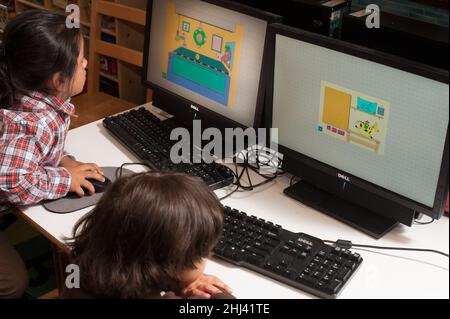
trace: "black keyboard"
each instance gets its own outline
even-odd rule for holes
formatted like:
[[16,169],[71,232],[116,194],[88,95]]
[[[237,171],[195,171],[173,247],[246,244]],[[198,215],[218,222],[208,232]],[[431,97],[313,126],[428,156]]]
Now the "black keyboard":
[[322,240],[303,233],[295,233],[285,230],[280,226],[272,223],[229,207],[225,207],[223,236],[214,249],[215,256],[237,265],[250,269],[284,283],[323,298],[336,298],[362,262],[361,256],[348,250],[327,245]]
[[121,142],[139,158],[153,169],[160,170],[166,170],[182,172],[202,178],[209,186],[213,190],[227,186],[233,183],[234,179],[234,175],[230,168],[220,164],[203,162],[197,163],[188,159],[189,163],[182,163],[176,164],[171,161],[170,156],[171,147],[178,141],[170,141],[170,132],[179,125],[174,121],[162,121],[153,114],[144,108],[139,109],[126,112],[116,116],[107,117],[103,120],[103,124],[108,130],[115,137]]

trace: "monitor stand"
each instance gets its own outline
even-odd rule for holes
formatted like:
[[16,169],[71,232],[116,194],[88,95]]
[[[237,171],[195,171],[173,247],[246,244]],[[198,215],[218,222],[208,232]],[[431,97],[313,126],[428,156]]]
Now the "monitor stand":
[[399,222],[388,218],[359,205],[355,204],[337,196],[320,189],[305,181],[301,181],[283,190],[285,194],[315,209],[331,216],[377,239],[380,238],[395,227]]

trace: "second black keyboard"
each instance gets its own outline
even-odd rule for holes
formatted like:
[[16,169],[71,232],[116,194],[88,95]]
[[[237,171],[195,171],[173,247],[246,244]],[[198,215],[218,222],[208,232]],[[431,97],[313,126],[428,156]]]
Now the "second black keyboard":
[[215,256],[237,265],[250,269],[291,286],[323,298],[336,298],[346,284],[353,275],[362,262],[361,256],[348,250],[330,246],[326,244],[320,239],[304,233],[294,233],[284,229],[280,226],[229,207],[225,207],[223,236],[214,249]]
[[144,108],[133,110],[114,116],[108,117],[103,120],[103,125],[107,128],[109,132],[131,151],[141,160],[154,169],[177,171],[200,177],[213,190],[228,186],[234,182],[234,175],[230,168],[220,164],[214,163],[182,163],[176,164],[171,161],[170,156],[171,147],[177,142],[170,140],[170,134],[173,129],[177,127],[176,122],[166,121],[162,121],[153,114]]

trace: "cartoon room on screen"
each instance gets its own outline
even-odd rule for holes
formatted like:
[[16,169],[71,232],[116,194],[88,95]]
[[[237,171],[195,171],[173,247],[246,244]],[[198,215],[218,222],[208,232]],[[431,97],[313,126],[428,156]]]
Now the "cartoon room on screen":
[[207,12],[202,12],[189,6],[189,2],[174,0],[168,2],[165,33],[165,43],[163,53],[162,74],[163,78],[182,87],[230,108],[235,105],[235,101],[241,46],[244,30],[243,26],[230,20],[214,16]]
[[386,141],[386,135],[388,126],[390,103],[379,98],[373,97],[366,94],[342,87],[326,81],[321,81],[321,100],[320,104],[318,132],[335,138],[341,141],[347,142],[380,155],[384,155],[384,148]]

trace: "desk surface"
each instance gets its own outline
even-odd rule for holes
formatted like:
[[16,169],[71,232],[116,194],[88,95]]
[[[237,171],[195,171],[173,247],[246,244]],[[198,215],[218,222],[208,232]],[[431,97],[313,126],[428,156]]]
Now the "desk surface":
[[[446,216],[429,225],[408,227],[399,226],[381,239],[375,240],[356,230],[283,195],[283,189],[289,185],[289,178],[285,175],[274,182],[252,192],[236,193],[222,203],[281,225],[288,230],[295,232],[302,232],[326,240],[347,239],[360,244],[437,249],[449,253],[449,220]],[[339,298],[449,298],[449,259],[441,255],[408,251],[366,250],[353,248],[354,251],[360,253],[364,260],[360,268],[341,293]],[[98,121],[70,131],[66,141],[66,150],[75,155],[79,161],[97,163],[101,166],[118,166],[126,162],[136,162],[137,158],[114,139]],[[236,267],[220,260],[212,259],[207,263],[206,272],[217,276],[231,287],[238,298],[314,298],[314,296],[240,267]],[[64,246],[64,237],[70,236],[74,225],[79,218],[88,212],[89,208],[74,213],[59,215],[48,212],[41,205],[21,209],[20,214],[57,245]],[[219,197],[225,195],[229,190],[224,189],[216,191]],[[144,168],[131,167],[136,172]]]

